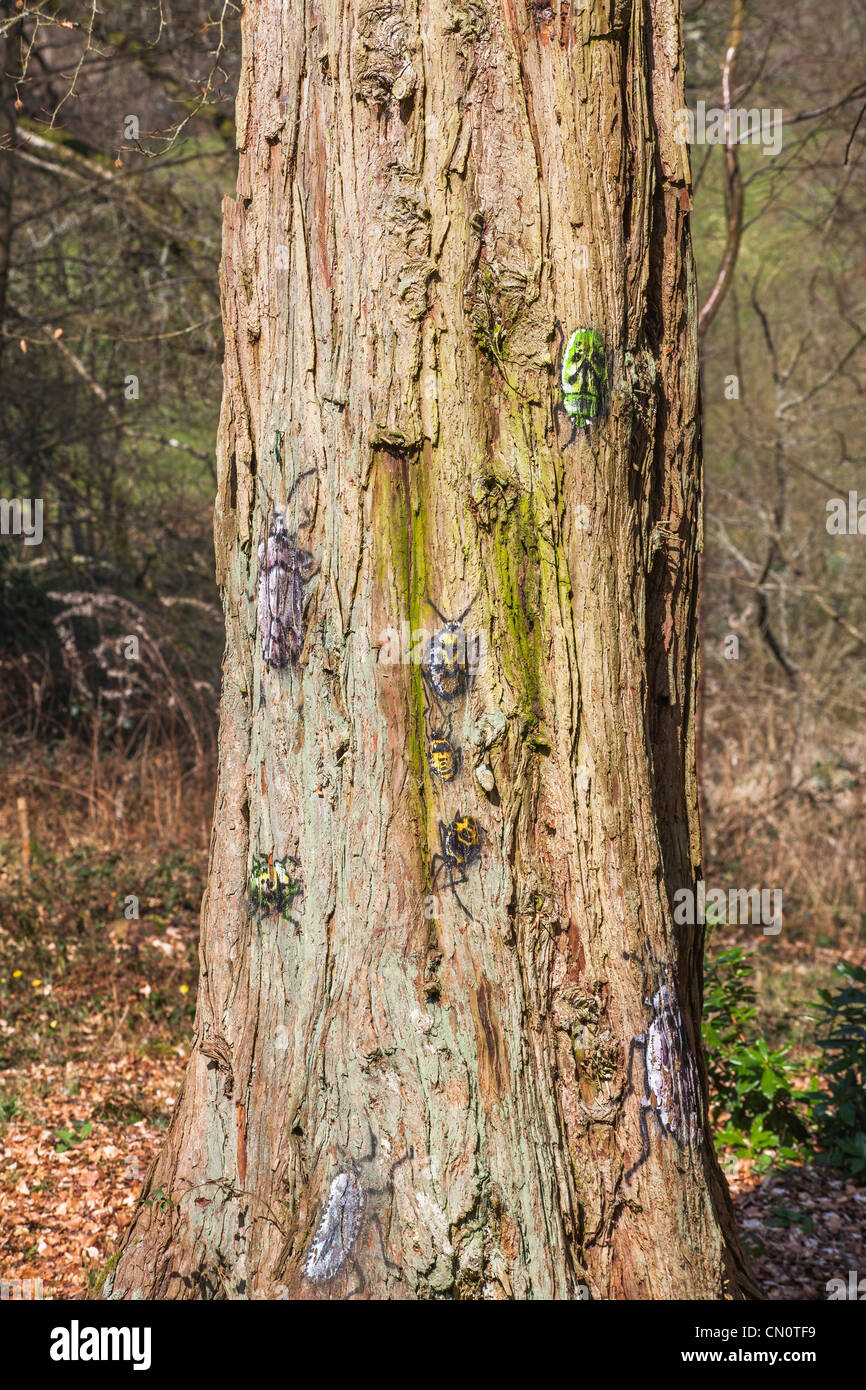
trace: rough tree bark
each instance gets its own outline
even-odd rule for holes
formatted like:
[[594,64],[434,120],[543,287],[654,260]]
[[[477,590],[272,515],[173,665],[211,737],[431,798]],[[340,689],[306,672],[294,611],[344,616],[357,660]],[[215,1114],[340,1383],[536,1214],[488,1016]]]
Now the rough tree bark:
[[[694,883],[701,866],[694,747],[701,486],[695,279],[690,245],[688,153],[673,138],[684,97],[679,0],[594,0],[582,7],[510,0],[311,0],[304,6],[261,0],[245,9],[238,116],[239,198],[225,201],[223,276],[226,348],[215,541],[227,623],[219,785],[202,932],[197,1042],[170,1133],[105,1287],[108,1297],[717,1298],[752,1293],[706,1126],[698,1031],[700,930],[673,926],[673,893]],[[450,618],[479,593],[464,626],[485,639],[486,659],[464,698],[452,702],[451,740],[464,750],[460,775],[443,785],[428,770],[424,683],[418,661],[391,662],[387,630],[439,628],[427,596]],[[301,659],[283,673],[263,665],[252,594],[270,507],[289,500],[287,525],[313,557]],[[609,351],[607,411],[586,435],[557,411],[562,344],[577,326],[595,327]],[[305,890],[288,919],[254,911],[248,888],[253,853],[296,858]],[[454,899],[445,874],[430,895],[439,827],[461,813],[477,817],[484,847]],[[310,1278],[312,1243],[329,1193],[349,1249],[330,1281]]]

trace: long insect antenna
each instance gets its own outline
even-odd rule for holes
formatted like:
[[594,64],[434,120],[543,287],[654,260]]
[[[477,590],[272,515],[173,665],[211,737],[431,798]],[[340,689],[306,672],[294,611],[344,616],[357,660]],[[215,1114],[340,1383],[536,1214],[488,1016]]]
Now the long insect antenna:
[[[300,482],[307,477],[317,473],[317,469],[314,467],[300,473],[293,484],[288,494],[283,512],[285,517],[288,512],[289,503],[297,488]],[[310,518],[308,514],[303,520],[302,524],[306,527]]]
[[457,623],[461,623],[475,603],[479,596],[480,590],[477,590],[473,598],[456,620]]
[[286,497],[285,508],[287,508],[292,497],[301,480],[317,472],[317,468],[313,467],[300,473],[293,484]]
[[257,483],[266,498],[267,504],[266,513],[269,511],[273,512],[277,510],[274,500],[261,475],[257,473]]
[[435,604],[427,591],[426,596],[428,603],[442,623],[446,625],[450,622],[462,623],[463,620],[473,606],[479,596],[480,590],[475,593],[473,598],[458,617],[452,620],[447,619]]
[[430,596],[429,591],[425,591],[427,601],[429,605],[443,624],[447,624],[448,621],[435,604]]

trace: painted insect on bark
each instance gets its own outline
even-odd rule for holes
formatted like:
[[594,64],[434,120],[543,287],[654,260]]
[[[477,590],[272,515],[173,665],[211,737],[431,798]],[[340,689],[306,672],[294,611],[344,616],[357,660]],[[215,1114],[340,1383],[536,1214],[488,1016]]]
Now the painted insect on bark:
[[578,329],[572,335],[563,354],[561,381],[564,410],[576,428],[588,430],[590,422],[602,414],[607,373],[604,345],[601,337],[594,329]]
[[249,883],[250,896],[254,905],[265,914],[275,913],[292,922],[291,911],[294,900],[303,893],[302,883],[293,868],[298,867],[298,861],[290,856],[282,860],[275,858],[273,854],[268,855],[254,854]]
[[317,1284],[332,1279],[343,1265],[357,1238],[366,1199],[357,1167],[350,1159],[344,1169],[332,1181],[321,1219],[309,1249],[303,1270],[308,1278]]
[[444,876],[462,912],[472,921],[472,916],[457,892],[457,886],[468,882],[467,870],[480,859],[482,847],[482,831],[476,818],[470,815],[460,815],[447,825],[439,820],[438,827],[440,842],[440,851],[434,855],[431,862],[432,876],[432,889],[435,894],[440,878]]
[[477,671],[480,658],[480,646],[478,637],[468,639],[462,624],[477,598],[477,594],[456,619],[447,619],[429,599],[430,605],[444,626],[434,633],[427,646],[422,667],[422,675],[432,690],[436,701],[452,702],[464,694]]
[[[266,538],[261,541],[258,550],[259,571],[258,586],[258,622],[263,660],[272,668],[282,670],[296,661],[302,649],[304,636],[303,619],[305,585],[312,576],[315,562],[312,555],[298,546],[297,536],[288,534],[284,511],[278,511]],[[309,469],[299,475],[291,489],[286,506],[301,479],[315,473],[316,469]]]
[[700,1141],[699,1112],[699,1083],[695,1063],[684,1034],[682,1015],[675,989],[670,983],[661,982],[651,997],[643,1001],[652,1014],[646,1031],[632,1039],[629,1053],[627,1094],[634,1094],[634,1058],[638,1049],[644,1053],[644,1086],[640,1101],[641,1154],[625,1174],[627,1183],[651,1154],[647,1116],[654,1115],[662,1137],[672,1136],[680,1148]]
[[451,782],[459,772],[462,764],[462,751],[451,742],[450,731],[445,725],[430,732],[428,747],[428,765],[432,774],[443,783]]
[[[400,1267],[389,1259],[381,1222],[376,1210],[377,1200],[394,1193],[394,1174],[399,1167],[414,1157],[413,1149],[391,1163],[383,1186],[375,1186],[366,1175],[376,1163],[379,1145],[367,1121],[365,1121],[369,1137],[369,1150],[355,1158],[347,1157],[336,1177],[331,1182],[320,1220],[304,1260],[303,1273],[314,1284],[328,1283],[342,1270],[351,1270],[357,1283],[347,1289],[346,1298],[352,1298],[364,1293],[365,1281],[356,1245],[362,1224],[377,1232],[385,1267],[399,1275]],[[364,1184],[361,1180],[362,1167],[365,1173]]]

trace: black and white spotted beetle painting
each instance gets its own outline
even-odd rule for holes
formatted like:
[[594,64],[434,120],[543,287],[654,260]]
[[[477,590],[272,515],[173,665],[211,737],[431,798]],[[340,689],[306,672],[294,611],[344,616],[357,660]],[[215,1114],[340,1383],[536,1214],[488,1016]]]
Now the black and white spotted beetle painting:
[[[298,545],[297,535],[290,535],[286,527],[285,510],[277,512],[268,534],[261,542],[258,549],[258,622],[263,660],[272,668],[282,670],[294,663],[300,654],[304,638],[303,621],[305,586],[314,571],[314,557]],[[286,506],[301,479],[315,473],[316,469],[309,469],[299,475],[290,491]]]

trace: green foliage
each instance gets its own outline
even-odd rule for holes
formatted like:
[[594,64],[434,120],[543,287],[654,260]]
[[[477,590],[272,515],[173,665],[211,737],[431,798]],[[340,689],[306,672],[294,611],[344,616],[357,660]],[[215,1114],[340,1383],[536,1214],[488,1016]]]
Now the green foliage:
[[738,946],[705,962],[705,1001],[703,1035],[707,1053],[711,1118],[716,1129],[716,1147],[732,1149],[738,1156],[754,1158],[759,1170],[772,1162],[801,1159],[815,1147],[820,1150],[816,1161],[856,1176],[866,1172],[866,968],[841,962],[837,968],[843,980],[836,989],[819,989],[820,1002],[814,1004],[821,1024],[817,1041],[823,1055],[820,1069],[826,1078],[823,1090],[813,1081],[805,1090],[797,1087],[789,1047],[770,1048],[764,1038],[755,1040],[757,1024],[751,955]]
[[0,1129],[14,1119],[20,1116],[21,1112],[21,1105],[19,1097],[15,1095],[0,1093]]
[[797,1159],[809,1137],[808,1120],[809,1094],[797,1090],[789,1047],[771,1049],[764,1038],[754,1040],[757,1029],[752,954],[737,946],[706,960],[703,1035],[707,1056],[711,1119],[716,1130],[716,1148],[731,1148],[739,1156],[755,1159],[759,1169],[773,1161]]
[[85,1263],[85,1269],[87,1281],[87,1290],[85,1296],[86,1300],[96,1300],[101,1298],[105,1282],[116,1266],[120,1256],[119,1249],[112,1254],[101,1268],[95,1263]]
[[163,1214],[170,1211],[174,1205],[173,1198],[160,1187],[147,1197],[141,1196],[140,1201],[141,1205],[148,1207],[156,1206],[159,1212]]
[[796,1225],[800,1227],[805,1234],[812,1234],[815,1229],[815,1222],[809,1215],[789,1206],[783,1202],[775,1205],[764,1220],[766,1226],[787,1230]]
[[818,1161],[857,1175],[866,1171],[866,1025],[866,968],[841,962],[837,968],[844,980],[835,992],[826,988],[819,991],[821,1002],[816,1005],[821,1023],[818,1043],[823,1053],[823,1070],[827,1079],[825,1089],[817,1094],[813,1109],[817,1139],[822,1149]]
[[94,1127],[92,1121],[85,1122],[73,1122],[73,1129],[61,1128],[55,1132],[56,1145],[55,1152],[63,1153],[86,1140],[92,1132]]

